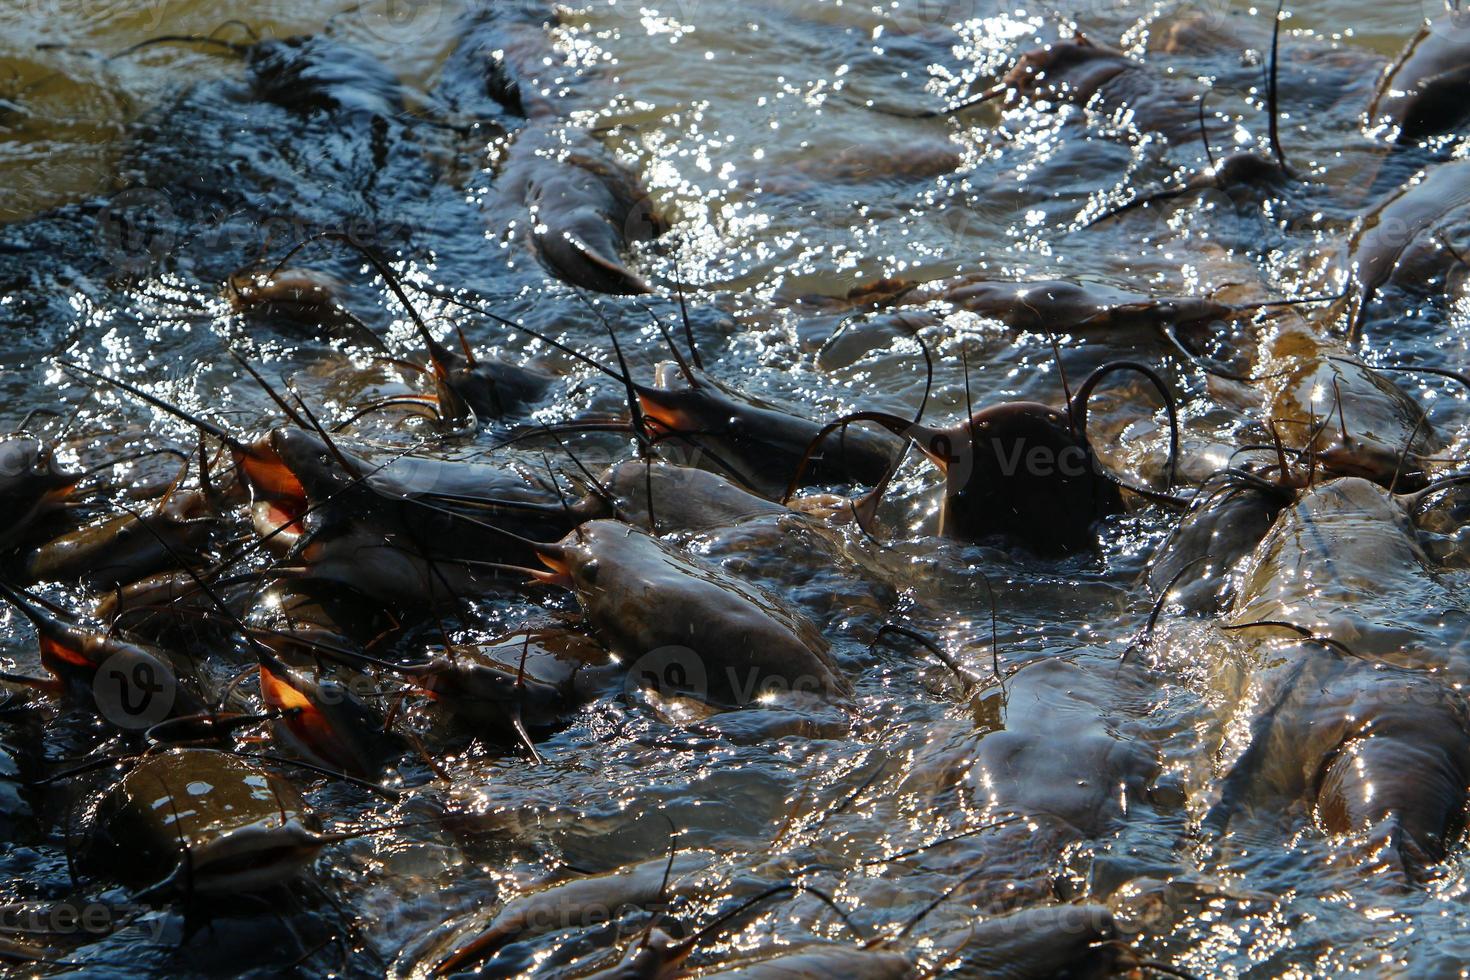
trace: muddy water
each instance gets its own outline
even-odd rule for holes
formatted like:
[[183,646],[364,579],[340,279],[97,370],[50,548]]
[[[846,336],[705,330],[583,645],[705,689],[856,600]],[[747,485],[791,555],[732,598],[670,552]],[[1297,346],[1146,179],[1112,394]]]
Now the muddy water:
[[[1321,762],[1249,749],[1269,724],[1293,655],[1286,631],[1235,630],[1167,605],[1147,650],[1132,648],[1156,596],[1140,583],[1179,515],[1145,505],[1101,523],[1097,549],[1059,560],[1004,543],[939,540],[933,468],[911,458],[882,509],[876,540],[846,526],[771,515],[665,535],[670,542],[779,597],[816,622],[856,690],[851,709],[681,711],[615,685],[538,744],[541,766],[509,747],[458,739],[422,704],[407,710],[436,765],[406,751],[390,778],[413,788],[402,803],[286,769],[321,815],[363,827],[415,820],[421,825],[329,847],[306,882],[189,919],[180,904],[122,920],[110,935],[64,937],[61,954],[106,976],[304,969],[370,975],[423,968],[456,930],[520,890],[663,857],[671,839],[705,870],[670,887],[670,914],[692,929],[761,884],[802,878],[828,892],[866,936],[893,936],[945,895],[895,946],[926,970],[947,964],[977,918],[1064,902],[1106,904],[1137,955],[1206,976],[1447,975],[1470,956],[1462,932],[1469,854],[1456,830],[1431,872],[1409,882],[1319,819],[1312,790],[1231,798],[1229,772],[1274,788]],[[951,119],[905,117],[981,92],[1023,50],[1058,34],[1046,9],[973,3],[594,3],[562,10],[544,83],[567,115],[637,174],[671,230],[626,260],[655,289],[652,310],[674,324],[673,282],[688,282],[693,332],[712,375],[821,419],[861,406],[909,415],[924,395],[924,358],[887,312],[844,297],[879,279],[1060,278],[1167,295],[1229,290],[1234,302],[1335,291],[1357,216],[1437,157],[1392,158],[1359,121],[1378,76],[1431,9],[1327,0],[1293,5],[1282,40],[1282,142],[1302,181],[1261,203],[1213,192],[1082,227],[1108,208],[1181,179],[1206,161],[1193,121],[1201,79],[1213,81],[1207,126],[1214,153],[1266,143],[1261,74],[1270,15],[1245,5],[1090,4],[1070,12],[1084,33],[1141,59],[1182,114],[987,105]],[[0,10],[0,221],[0,420],[8,429],[34,408],[72,414],[64,458],[85,464],[155,446],[193,447],[190,427],[106,388],[90,394],[55,365],[59,358],[122,377],[244,432],[279,423],[279,411],[225,353],[239,349],[333,422],[417,383],[345,341],[234,316],[220,289],[228,275],[313,233],[343,231],[386,250],[422,284],[473,291],[508,316],[602,358],[607,334],[575,293],[546,272],[508,224],[526,219],[499,181],[507,128],[455,51],[475,20],[468,4],[209,3],[31,1]],[[1233,622],[1304,616],[1350,649],[1459,687],[1464,584],[1454,517],[1441,514],[1426,546],[1391,512],[1372,528],[1289,525],[1271,539],[1290,558],[1254,560]],[[1187,481],[1225,467],[1234,446],[1266,441],[1258,393],[1187,364],[1149,330],[1077,331],[1051,337],[940,304],[905,308],[936,357],[929,419],[945,423],[1004,398],[1062,403],[1064,383],[1120,356],[1156,365],[1180,401]],[[70,878],[66,843],[86,821],[89,784],[10,794],[8,776],[133,747],[85,716],[43,711],[0,721],[3,902],[127,904],[130,893],[102,868]],[[240,57],[213,44],[166,44],[108,57],[160,34],[209,35],[234,41],[322,32],[380,62],[402,87],[392,114],[302,113],[260,98]],[[1436,298],[1387,289],[1356,353],[1369,363],[1462,369],[1469,332],[1461,269]],[[1118,380],[1092,403],[1092,433],[1104,465],[1133,482],[1162,487],[1168,428],[1147,387]],[[555,373],[537,422],[624,410],[619,386],[571,358],[471,314],[458,317],[469,343]],[[695,969],[782,944],[856,941],[811,895],[777,902],[700,945]],[[488,974],[587,969],[648,917],[596,925],[577,914],[499,952]],[[389,411],[354,427],[360,445],[544,465],[541,450],[499,448],[506,426],[442,443],[427,426]],[[419,350],[403,311],[356,257],[319,244],[309,263],[343,281],[351,309],[404,354]],[[569,599],[507,595],[477,602],[441,627],[457,643],[577,616]],[[1452,460],[1466,439],[1465,391],[1441,377],[1391,375],[1435,429],[1437,459]],[[1271,363],[1272,320],[1190,331],[1188,345],[1228,364]],[[600,300],[640,377],[668,355],[642,308],[614,296]],[[931,634],[977,679],[971,694],[910,644],[869,647],[889,619]],[[221,688],[250,664],[248,650],[199,633],[203,678]],[[33,632],[13,613],[0,626],[0,663],[23,673],[37,670]],[[587,465],[632,454],[619,435],[574,441]],[[159,486],[174,472],[168,457],[117,470],[118,478]],[[404,659],[443,642],[437,623],[400,639]],[[71,608],[89,601],[80,588],[50,583],[42,593]],[[1024,819],[956,840],[943,840],[1016,814]],[[1018,976],[1049,974],[1021,956]]]

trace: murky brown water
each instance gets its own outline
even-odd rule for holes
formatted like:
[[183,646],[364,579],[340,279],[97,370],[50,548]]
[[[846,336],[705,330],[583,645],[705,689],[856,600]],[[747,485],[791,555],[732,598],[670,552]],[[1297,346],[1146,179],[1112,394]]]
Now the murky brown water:
[[[1280,137],[1291,172],[1275,182],[1186,195],[1089,223],[1136,196],[1179,185],[1233,149],[1269,151],[1264,97],[1271,11],[1241,4],[1093,4],[1062,10],[1087,37],[1137,61],[1092,105],[1000,99],[949,117],[917,117],[986,90],[1027,50],[1071,35],[1047,9],[964,2],[592,3],[558,12],[534,3],[30,3],[0,9],[0,380],[5,424],[46,438],[70,467],[199,442],[193,426],[114,387],[88,388],[62,361],[129,381],[171,403],[252,437],[288,420],[227,352],[234,348],[331,427],[376,402],[430,391],[422,375],[384,361],[362,332],[419,361],[424,347],[384,279],[340,242],[317,242],[291,261],[332,276],[355,327],[239,314],[223,289],[231,275],[312,235],[341,234],[385,252],[437,337],[546,372],[545,391],[485,426],[447,436],[401,405],[347,423],[342,445],[403,481],[448,479],[421,459],[471,460],[536,475],[553,527],[562,518],[546,480],[578,496],[603,465],[636,456],[626,432],[511,439],[534,424],[627,414],[624,388],[575,356],[444,300],[452,292],[612,366],[608,318],[640,382],[670,355],[653,317],[684,339],[674,284],[686,282],[691,331],[710,377],[815,420],[861,408],[911,417],[926,393],[920,337],[935,361],[925,420],[940,426],[1007,399],[1058,405],[1096,367],[1123,358],[1155,369],[1180,408],[1179,486],[1227,512],[1215,528],[1136,494],[1062,558],[1024,546],[1056,512],[973,542],[942,535],[936,467],[911,452],[868,533],[848,522],[675,487],[653,509],[671,560],[611,566],[627,618],[694,633],[711,615],[641,583],[678,562],[702,561],[812,623],[851,696],[751,704],[734,711],[648,693],[617,664],[587,667],[578,695],[532,732],[538,765],[499,710],[457,719],[386,669],[327,667],[370,704],[355,731],[394,729],[382,779],[399,799],[279,761],[264,762],[333,829],[405,826],[326,845],[305,872],[257,895],[139,894],[173,869],[167,841],[131,875],[105,846],[110,792],[148,743],[89,702],[38,693],[0,699],[0,968],[119,975],[427,974],[519,894],[542,895],[531,925],[465,962],[489,975],[586,976],[637,946],[649,924],[690,933],[772,884],[798,885],[699,939],[688,974],[803,947],[810,976],[894,973],[1039,976],[1152,962],[1203,976],[1463,975],[1469,775],[1464,514],[1454,494],[1410,495],[1457,471],[1468,437],[1464,387],[1451,377],[1365,368],[1465,368],[1465,166],[1453,137],[1397,150],[1362,119],[1388,66],[1436,7],[1319,0],[1291,6],[1281,39]],[[616,630],[558,589],[491,588],[451,609],[384,612],[423,584],[367,547],[336,573],[370,590],[342,632],[376,659],[410,664],[445,646],[509,639],[499,657],[515,668],[523,628],[550,629],[592,661]],[[581,294],[538,259],[525,186],[552,186],[536,139],[638,176],[640,205],[613,223],[648,297]],[[116,585],[91,562],[49,573],[27,563],[46,540],[156,500],[181,463],[163,455],[99,470],[81,507],[7,542],[6,580],[85,614]],[[1180,318],[1169,340],[1148,295],[1244,304],[1341,292],[1385,201],[1422,172],[1445,174],[1407,251],[1352,337],[1345,302]],[[1170,430],[1158,394],[1138,375],[1113,374],[1091,400],[1088,431],[1102,468],[1130,485],[1165,490]],[[254,653],[211,603],[162,637],[187,684],[248,714],[262,708]],[[268,94],[258,41],[308,34],[341,44],[316,62],[346,74],[332,106],[292,105],[308,82]],[[1039,299],[997,310],[949,290],[955,280],[1069,280],[1110,315],[1027,321]],[[239,577],[277,564],[257,545],[218,578],[225,601],[253,624],[276,621],[282,587]],[[240,776],[188,756],[152,809],[220,797]],[[218,506],[198,570],[256,540],[247,505]],[[0,622],[0,669],[40,675],[35,629],[14,611]],[[529,563],[509,542],[438,525],[456,560]],[[931,636],[972,683],[968,690],[914,640],[872,641],[886,622]],[[523,73],[518,112],[486,91],[487,56]],[[756,451],[738,465],[779,489],[791,461]],[[245,752],[291,753],[257,723],[225,743]],[[230,43],[165,43],[109,57],[160,35],[207,35]],[[94,910],[97,929],[57,925],[56,909]],[[509,490],[477,472],[471,489],[497,499]],[[634,885],[595,876],[644,862]],[[377,535],[385,518],[361,511],[349,525]],[[665,458],[710,460],[669,440]],[[644,205],[669,226],[647,238]]]

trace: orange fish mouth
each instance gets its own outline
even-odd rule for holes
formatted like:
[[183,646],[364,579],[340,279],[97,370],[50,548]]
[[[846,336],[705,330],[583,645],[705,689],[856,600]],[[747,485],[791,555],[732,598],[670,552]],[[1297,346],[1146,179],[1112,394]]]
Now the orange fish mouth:
[[43,506],[53,506],[65,503],[79,481],[75,480],[64,485],[48,491],[43,496]]
[[308,698],[287,681],[262,664],[259,670],[262,697],[268,707],[276,710],[310,712],[316,711],[315,707]]
[[52,638],[43,636],[39,641],[39,645],[42,663],[50,672],[59,676],[68,669],[83,668],[90,669],[96,666],[80,649],[70,647]]
[[574,586],[569,562],[537,550],[537,558],[551,570],[545,572],[535,571],[531,573],[534,579],[542,584],[558,586],[571,590]]
[[290,552],[307,533],[303,521],[307,509],[304,501],[259,500],[251,508],[252,523],[258,535],[273,552]]
[[327,763],[336,763],[350,755],[339,733],[320,707],[286,678],[279,676],[262,663],[259,670],[260,688],[263,701],[268,708],[282,713],[281,721],[302,745]]
[[645,424],[652,436],[661,437],[691,430],[693,427],[684,413],[669,405],[660,403],[648,395],[640,393],[638,399]]
[[261,497],[301,502],[304,506],[307,495],[304,487],[296,476],[274,451],[257,448],[252,452],[239,454],[238,462],[253,490]]
[[309,500],[304,487],[294,473],[273,450],[254,447],[252,452],[237,454],[238,465],[250,487],[255,503],[254,512],[256,528],[261,535],[282,539],[288,547],[306,531],[302,521],[309,508]]

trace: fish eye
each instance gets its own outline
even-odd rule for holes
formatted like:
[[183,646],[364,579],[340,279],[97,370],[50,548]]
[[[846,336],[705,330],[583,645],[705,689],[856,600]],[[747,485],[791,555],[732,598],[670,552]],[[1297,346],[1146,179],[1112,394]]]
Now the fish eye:
[[597,560],[593,559],[584,563],[578,571],[578,576],[586,585],[596,585],[600,570],[600,566]]

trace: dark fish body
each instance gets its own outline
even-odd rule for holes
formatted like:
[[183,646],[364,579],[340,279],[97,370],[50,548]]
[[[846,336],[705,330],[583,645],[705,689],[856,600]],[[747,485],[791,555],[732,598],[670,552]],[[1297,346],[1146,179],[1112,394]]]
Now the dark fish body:
[[618,163],[594,137],[568,122],[567,115],[580,106],[573,83],[585,73],[554,48],[550,31],[558,23],[554,8],[537,0],[510,0],[483,5],[468,15],[462,40],[446,67],[446,96],[454,103],[492,109],[509,131],[498,175],[496,224],[515,221],[543,267],[555,277],[581,288],[609,294],[641,294],[651,291],[643,279],[627,267],[624,256],[629,245],[657,237],[665,229],[639,179]]
[[[555,76],[565,59],[554,50],[549,32],[559,21],[553,4],[535,0],[490,0],[474,4],[463,20],[461,39],[446,64],[440,94],[462,111],[479,111],[478,115],[501,114],[519,119],[557,114],[562,83]],[[491,110],[483,101],[487,96],[495,108]]]
[[394,635],[397,624],[391,615],[378,604],[347,588],[336,587],[306,579],[276,583],[257,594],[252,593],[253,604],[241,617],[246,625],[256,630],[256,638],[268,646],[284,661],[295,666],[315,665],[323,659],[322,650],[360,652],[364,643]]
[[[435,497],[473,502],[477,500],[534,503],[558,503],[559,499],[554,489],[512,467],[470,460],[419,455],[409,455],[393,459],[386,467],[371,474],[366,482],[383,494],[406,498]],[[382,461],[366,454],[361,465],[364,472],[371,471]],[[317,437],[304,433],[290,437],[302,440],[304,447]]]
[[128,514],[70,532],[39,547],[25,561],[25,572],[31,582],[81,582],[95,589],[110,590],[139,580],[153,573],[176,567],[181,559],[197,560],[220,524],[212,518],[184,518],[168,513],[143,514],[140,519]]
[[[195,572],[177,570],[153,573],[99,595],[93,609],[94,616],[114,629],[167,648],[180,648],[199,643],[203,637],[226,639],[234,629],[233,623],[223,618],[214,600],[199,586]],[[247,603],[240,588],[253,589],[257,582],[252,576],[233,582],[214,581],[212,588],[235,615],[244,615]]]
[[1041,840],[1053,835],[1054,852],[1073,841],[1106,837],[1124,824],[1131,808],[1146,800],[1161,767],[1149,747],[1137,739],[1119,740],[1116,732],[1130,723],[1126,713],[1110,708],[1109,699],[1139,687],[1137,676],[1124,675],[1117,684],[1100,669],[1060,661],[1038,661],[1014,673],[1007,705],[1045,705],[1043,709],[1009,710],[1004,728],[978,735],[965,763],[974,806],[987,815],[1023,814],[1032,822],[1031,835]]
[[599,517],[615,517],[642,528],[660,533],[721,528],[756,518],[790,514],[789,509],[743,489],[730,480],[710,470],[657,461],[630,460],[615,465],[599,476],[602,487],[612,494],[612,505],[590,498]]
[[656,238],[664,228],[638,178],[615,160],[592,136],[553,119],[535,120],[512,135],[499,176],[505,200],[521,203],[528,211],[526,236],[542,264],[555,276],[580,287],[603,293],[634,294],[650,292],[647,284],[623,263],[628,245]]
[[343,300],[348,289],[340,280],[328,273],[308,268],[287,268],[266,272],[247,269],[234,273],[225,281],[224,296],[236,313],[253,320],[302,328],[317,335],[357,340],[386,353],[387,349],[379,338],[348,309]]
[[37,440],[26,436],[15,436],[0,441],[0,549],[10,548],[42,517],[58,508],[72,487],[81,479],[81,475],[68,473],[55,464],[52,453]]
[[1233,313],[1231,306],[1202,297],[1176,296],[1155,296],[1098,283],[1051,280],[1014,281],[981,279],[948,286],[940,296],[957,307],[1003,322],[1014,329],[1042,332],[1067,332],[1077,330],[1123,330],[1189,324],[1228,317]]
[[980,410],[969,422],[968,433],[957,432],[949,450],[950,462],[944,466],[946,486],[940,534],[972,541],[995,535],[1018,539],[1041,552],[1064,553],[1090,548],[1097,520],[1122,510],[1121,496],[1116,485],[1099,475],[1098,466],[1084,439],[1078,439],[1064,413],[1042,404],[1017,402]]
[[1424,485],[1431,473],[1431,460],[1443,441],[1418,404],[1382,373],[1365,364],[1339,342],[1321,336],[1304,326],[1281,331],[1269,345],[1269,358],[1257,370],[1264,376],[1269,418],[1286,447],[1314,458],[1317,466],[1335,475],[1361,477],[1385,486],[1411,490]]
[[[1470,203],[1470,161],[1452,161],[1432,168],[1421,181],[1403,188],[1365,216],[1361,229],[1348,244],[1347,261],[1357,293],[1350,306],[1355,328],[1360,330],[1371,303],[1384,287],[1400,280],[1400,268],[1429,252],[1441,275],[1457,260],[1435,240],[1435,231],[1463,218],[1462,210]],[[1413,262],[1419,273],[1411,276],[1403,284],[1413,292],[1423,292],[1424,268]]]
[[453,647],[448,654],[408,673],[458,722],[473,731],[513,744],[518,736],[513,723],[518,723],[533,736],[543,736],[563,727],[573,711],[602,688],[612,665],[606,653],[595,641],[583,635],[561,630],[537,630],[506,637],[492,643]]
[[168,719],[193,718],[210,713],[203,699],[185,684],[165,651],[148,647],[127,637],[82,625],[75,617],[30,595],[0,584],[5,599],[29,620],[35,631],[41,665],[49,676],[15,681],[95,711],[99,718],[126,731],[145,731]]
[[1016,281],[984,279],[947,286],[942,295],[944,299],[956,306],[983,316],[999,320],[1014,329],[1064,331],[1112,320],[1117,315],[1112,311],[1130,308],[1145,297],[1112,287],[1059,280]]
[[1095,108],[1104,113],[1127,113],[1138,130],[1160,132],[1173,138],[1190,139],[1198,128],[1194,104],[1198,93],[1174,79],[1112,48],[1092,43],[1079,36],[1074,40],[1062,40],[1024,53],[1002,81],[1011,101],[1026,99],[1056,104],[1065,103]]
[[[1120,933],[1109,910],[1103,905],[1056,905],[1022,910],[1005,915],[987,918],[945,939],[964,942],[955,961],[947,965],[946,976],[979,980],[1050,980],[1057,977],[1107,977],[1127,963],[1127,955],[1115,941]],[[949,941],[940,941],[941,948],[950,947]]]
[[1232,481],[1228,476],[1205,484],[1197,500],[1157,551],[1147,574],[1147,584],[1156,595],[1173,583],[1172,593],[1185,609],[1213,616],[1228,608],[1235,594],[1235,576],[1240,566],[1270,530],[1278,514],[1291,495],[1289,491],[1274,491],[1241,481]]
[[310,673],[292,668],[266,653],[261,655],[258,673],[259,686],[264,707],[278,715],[271,721],[272,736],[290,755],[330,771],[370,780],[376,778],[401,749],[397,738],[388,729],[383,713],[358,698],[350,684],[336,676],[324,677],[319,668]]
[[914,963],[901,952],[881,949],[870,949],[833,943],[805,945],[793,951],[766,958],[717,968],[700,974],[702,978],[725,980],[788,980],[799,977],[842,977],[851,980],[911,980],[921,976]]
[[761,193],[774,196],[795,197],[821,193],[835,184],[881,187],[885,184],[927,180],[959,170],[962,160],[955,144],[947,140],[918,141],[911,140],[900,143],[877,142],[857,144],[840,150],[834,155],[813,156],[794,161],[782,169],[774,169],[743,181]]
[[1273,656],[1282,665],[1264,673],[1248,742],[1221,781],[1222,796],[1205,823],[1223,832],[1243,819],[1270,822],[1293,818],[1295,801],[1306,801],[1318,832],[1359,840],[1360,861],[1421,882],[1464,830],[1470,774],[1470,716],[1464,698],[1424,673],[1378,666],[1311,644],[1288,645]]
[[612,521],[592,521],[563,540],[567,573],[590,625],[612,650],[632,664],[635,681],[731,706],[749,706],[766,693],[792,692],[842,699],[853,689],[831,656],[827,641],[813,624],[774,597],[669,546],[640,530]]
[[[86,851],[88,863],[130,884],[151,886],[169,879],[186,867],[183,849],[188,847],[193,881],[187,883],[201,894],[230,894],[289,877],[303,869],[309,856],[296,863],[284,852],[278,852],[279,865],[254,848],[233,855],[232,849],[265,832],[293,824],[305,828],[313,822],[299,793],[284,780],[237,756],[208,749],[176,749],[142,759],[110,789],[94,810],[92,838]],[[178,888],[183,892],[186,882],[181,877]]]
[[1340,834],[1365,833],[1391,848],[1388,859],[1400,865],[1412,878],[1424,875],[1432,864],[1442,861],[1465,825],[1467,788],[1470,784],[1470,720],[1463,699],[1441,685],[1422,677],[1379,675],[1352,683],[1353,702],[1343,714],[1351,721],[1329,755],[1324,757],[1317,792],[1317,818],[1324,832]]
[[[434,943],[411,968],[416,975],[447,976],[472,969],[508,944],[564,928],[589,928],[606,920],[610,910],[644,908],[667,897],[665,877],[671,862],[664,856],[601,874],[583,876],[511,897],[484,913],[476,913],[463,923],[452,923],[450,934]],[[705,852],[685,852],[674,856],[669,880],[675,889],[708,866],[713,856]]]
[[472,365],[467,364],[448,369],[444,381],[469,407],[479,419],[500,419],[518,413],[542,400],[555,380],[551,375],[536,368],[499,359],[479,359]]
[[1455,11],[1442,16],[1435,24],[1423,27],[1398,61],[1383,78],[1378,95],[1368,112],[1370,122],[1386,121],[1396,128],[1395,142],[1401,146],[1415,144],[1428,137],[1458,132],[1470,116],[1470,44],[1464,40],[1463,12]]
[[[1470,629],[1470,617],[1462,586],[1453,576],[1443,576],[1425,552],[1404,501],[1365,479],[1343,478],[1316,485],[1278,515],[1275,525],[1237,571],[1239,587],[1226,621],[1241,628],[1252,623],[1285,622],[1346,646],[1355,656],[1408,669],[1438,674],[1447,682],[1461,683],[1470,678],[1470,662],[1462,645],[1444,640]],[[1250,636],[1270,636],[1273,630],[1252,628]]]
[[225,295],[236,312],[283,319],[309,326],[317,326],[340,318],[343,310],[340,299],[345,290],[344,284],[334,276],[311,269],[281,269],[269,273],[244,271],[231,276],[226,284]]
[[891,467],[896,451],[893,439],[855,424],[823,435],[823,424],[721,385],[705,375],[697,374],[699,385],[691,385],[667,365],[659,365],[656,387],[638,391],[644,417],[657,440],[680,446],[689,456],[689,462],[721,470],[751,491],[774,499],[784,493],[813,442],[821,437],[801,474],[801,486],[878,483]]
[[278,429],[268,439],[269,450],[280,463],[272,465],[289,474],[290,500],[256,500],[271,512],[257,518],[257,530],[268,534],[284,515],[299,514],[297,541],[309,535],[311,542],[303,553],[312,580],[345,586],[397,608],[446,605],[459,596],[482,595],[503,589],[505,578],[475,564],[489,562],[527,563],[536,560],[533,552],[504,531],[537,541],[555,540],[576,524],[576,517],[562,508],[555,490],[534,485],[517,472],[490,465],[425,457],[401,457],[382,464],[344,452],[341,460],[318,435],[297,429]]

